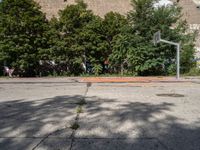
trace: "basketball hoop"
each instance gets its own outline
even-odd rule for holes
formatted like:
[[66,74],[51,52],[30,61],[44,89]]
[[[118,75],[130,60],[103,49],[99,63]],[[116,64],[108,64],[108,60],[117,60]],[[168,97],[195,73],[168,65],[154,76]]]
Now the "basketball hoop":
[[161,39],[161,34],[159,30],[158,32],[156,32],[153,36],[153,41],[154,45],[155,45],[160,42],[163,42],[168,44],[173,45],[177,47],[177,53],[176,57],[178,58],[176,58],[177,64],[177,79],[181,78],[180,77],[180,43],[176,43],[171,41],[166,41],[168,40]]

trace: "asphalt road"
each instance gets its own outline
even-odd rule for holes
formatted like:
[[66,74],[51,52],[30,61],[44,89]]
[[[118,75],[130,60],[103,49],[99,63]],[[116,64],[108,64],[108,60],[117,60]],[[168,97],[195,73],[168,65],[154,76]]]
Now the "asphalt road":
[[200,80],[198,79],[181,82],[160,82],[138,83],[79,83],[77,78],[53,78],[33,79],[0,79],[0,150],[200,150]]

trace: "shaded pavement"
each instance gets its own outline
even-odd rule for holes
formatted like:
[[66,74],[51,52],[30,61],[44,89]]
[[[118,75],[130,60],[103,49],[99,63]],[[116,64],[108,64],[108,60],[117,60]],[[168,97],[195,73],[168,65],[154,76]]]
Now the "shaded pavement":
[[[140,83],[78,83],[70,80],[63,83],[64,79],[52,83],[52,79],[44,81],[30,81],[35,83],[23,82],[17,84],[3,80],[0,84],[0,149],[5,150],[50,150],[112,150],[133,150],[200,150],[200,84],[191,82],[165,83],[158,82]],[[181,97],[172,97],[176,94],[184,95]],[[163,97],[158,94],[169,94]],[[79,125],[75,129],[73,125]]]

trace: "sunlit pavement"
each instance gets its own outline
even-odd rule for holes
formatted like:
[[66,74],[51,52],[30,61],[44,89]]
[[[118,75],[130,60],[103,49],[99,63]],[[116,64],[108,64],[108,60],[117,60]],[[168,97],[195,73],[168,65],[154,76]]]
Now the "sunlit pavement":
[[200,150],[200,78],[183,78],[179,80],[172,78],[157,77],[133,78],[40,78],[12,79],[0,78],[0,149],[5,150],[101,150]]

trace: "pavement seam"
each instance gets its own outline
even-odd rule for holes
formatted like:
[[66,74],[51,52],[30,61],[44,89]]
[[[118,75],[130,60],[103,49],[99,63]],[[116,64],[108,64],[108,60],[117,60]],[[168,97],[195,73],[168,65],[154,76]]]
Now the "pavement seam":
[[143,134],[143,138],[150,138],[156,140],[159,144],[163,146],[164,149],[169,150],[169,147],[162,142],[159,138],[155,137],[145,137],[145,133],[144,135],[145,131],[144,128],[141,128]]
[[[55,131],[50,133],[44,137],[42,139],[38,144],[35,144],[37,145],[33,147],[32,150],[34,150],[50,136],[57,132],[67,129],[69,127],[64,127],[66,128],[59,129]],[[70,148],[69,149],[71,150],[74,142],[75,136],[74,136],[76,132],[76,129],[73,129],[72,133],[69,139],[71,139]],[[85,98],[91,85],[93,85],[91,83],[87,83],[86,89],[83,96],[82,101],[86,102],[85,101]],[[78,123],[80,113],[77,113],[74,124],[77,123]],[[82,104],[76,103],[77,104],[80,106],[82,106]]]
[[[45,137],[40,137],[38,136],[38,137],[0,137],[0,139],[3,139],[6,138],[6,139],[15,139],[15,138],[22,138],[22,139],[41,139],[41,138],[45,138],[47,135]],[[64,137],[51,137],[51,138],[59,138],[61,139],[64,138]],[[55,132],[58,132],[58,131],[55,131],[52,134],[54,134]],[[63,129],[64,130],[64,129]],[[61,130],[60,131],[61,131]],[[65,137],[66,138],[66,137]],[[70,139],[70,138],[69,138]]]
[[144,137],[142,138],[75,138],[78,140],[86,140],[90,139],[97,140],[111,140],[109,139],[116,140],[124,140],[131,139],[146,140],[156,140],[164,149],[169,150],[169,147],[164,144],[161,140],[158,139],[160,138],[154,137]]
[[[83,104],[86,104],[85,100],[90,87],[92,86],[92,83],[87,83],[86,86],[87,84],[86,89],[83,96],[82,101],[84,103],[80,103],[78,106],[82,107]],[[72,150],[75,139],[75,137],[76,131],[79,129],[73,129],[73,131],[71,135],[71,141],[69,150]],[[77,116],[76,116],[74,124],[78,124],[79,119],[80,117],[80,113],[77,112]]]
[[159,138],[155,138],[158,142],[159,143],[167,150],[169,150],[169,147],[162,142]]
[[50,133],[41,139],[40,142],[33,147],[32,150],[34,150],[48,138],[50,138],[48,137],[56,133],[66,129],[70,127],[65,127],[61,129],[57,129],[57,130]]
[[[73,129],[72,133],[70,137],[71,141],[69,150],[71,150],[72,149],[75,138],[76,129]],[[77,114],[76,118],[74,123],[77,123],[79,118],[79,114]]]
[[75,139],[82,140],[86,140],[90,139],[99,140],[108,140],[106,139],[110,140],[109,139],[117,140],[121,140],[134,139],[147,140],[158,140],[154,137],[150,137],[136,138],[111,138],[113,137],[108,138],[102,137],[104,138],[93,137],[95,138],[91,137],[91,138],[84,137],[82,138],[77,138]]

